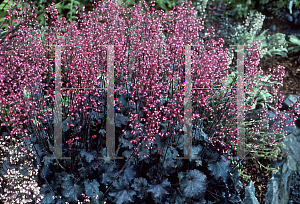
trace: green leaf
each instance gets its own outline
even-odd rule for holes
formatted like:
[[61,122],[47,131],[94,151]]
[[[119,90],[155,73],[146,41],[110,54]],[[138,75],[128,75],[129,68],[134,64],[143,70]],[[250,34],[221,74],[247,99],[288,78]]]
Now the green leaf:
[[298,52],[300,49],[300,47],[295,47],[297,46],[288,48],[289,52]]
[[296,37],[292,35],[289,35],[290,38],[289,41],[292,42],[292,43],[297,45],[300,46],[300,42],[299,38]]
[[71,3],[69,3],[64,7],[71,8],[73,4]]
[[77,6],[81,6],[82,5],[81,2],[77,1],[74,0],[73,3],[74,7]]
[[271,83],[269,81],[271,75],[266,75],[268,76],[264,76],[262,79],[263,82]]
[[227,86],[230,86],[231,85],[233,81],[232,77],[235,77],[236,73],[235,75],[235,72],[233,72],[227,76]]
[[255,93],[255,97],[258,91],[258,88],[255,88],[251,90]]
[[266,93],[265,96],[269,99],[273,96],[269,93]]
[[[264,91],[260,93],[260,97],[258,97],[263,99],[259,99],[265,101],[267,101],[267,97],[266,99],[268,93],[265,91]],[[258,101],[259,101],[259,100],[258,100]]]
[[[7,4],[8,0],[4,0],[0,5],[0,7],[1,11],[3,7],[3,12],[4,10],[6,13],[7,8],[8,10],[11,5],[12,5],[12,1],[11,1],[8,3]],[[6,5],[4,8],[5,3]]]
[[70,11],[66,14],[72,16],[73,13],[74,15],[74,12]]
[[267,47],[267,44],[264,40],[261,45],[262,45],[262,49],[263,48]]
[[168,7],[171,8],[175,7],[176,4],[175,1],[167,1]]
[[120,7],[123,2],[123,0],[118,0],[118,4]]
[[280,48],[274,49],[275,48],[268,50],[268,54],[271,56],[272,56],[271,53],[275,55],[276,54],[281,56],[288,57],[286,53],[283,52],[287,52],[289,51],[285,48]]
[[267,29],[263,31],[259,36],[261,38],[265,38],[265,35],[264,37],[265,33],[270,29]]
[[255,100],[255,103],[251,106],[251,110],[254,110],[256,107],[257,102]]
[[59,10],[60,10],[64,7],[63,6],[62,4],[58,4],[57,6],[56,4],[56,9]]
[[[161,8],[165,10],[165,12],[168,12],[168,10],[165,4],[166,3],[160,3],[162,4],[158,3],[158,6]],[[163,1],[159,0],[158,2],[162,2]]]

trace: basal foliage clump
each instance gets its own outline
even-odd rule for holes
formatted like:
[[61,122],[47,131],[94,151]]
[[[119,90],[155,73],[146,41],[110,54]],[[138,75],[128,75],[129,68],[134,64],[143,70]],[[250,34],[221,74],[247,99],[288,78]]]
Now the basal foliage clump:
[[248,46],[250,43],[259,42],[261,43],[260,50],[261,53],[260,58],[266,58],[271,57],[275,55],[279,55],[285,57],[287,57],[288,52],[287,47],[288,44],[285,39],[285,34],[278,33],[271,35],[265,35],[268,30],[261,31],[265,17],[262,13],[258,12],[251,11],[247,16],[244,24],[240,24],[236,27],[233,28],[232,33],[226,40],[233,44],[237,44],[244,45]]
[[[119,7],[115,1],[104,1],[97,4],[92,12],[83,13],[76,23],[59,18],[56,7],[49,6],[45,15],[48,28],[41,32],[42,26],[30,21],[24,23],[19,30],[15,31],[16,36],[8,46],[3,40],[1,46],[9,48],[10,52],[1,52],[0,100],[2,109],[8,111],[0,117],[1,125],[10,130],[10,136],[20,139],[29,139],[42,163],[40,183],[48,185],[42,189],[45,196],[44,203],[67,201],[72,203],[89,197],[94,202],[107,201],[115,203],[141,203],[146,200],[152,203],[171,202],[201,202],[205,199],[213,201],[212,191],[220,195],[221,202],[229,199],[238,201],[241,199],[233,181],[235,177],[229,175],[232,170],[227,159],[222,154],[235,156],[238,145],[237,130],[233,122],[237,109],[234,99],[236,90],[227,91],[216,100],[213,92],[203,87],[224,89],[229,72],[230,58],[227,53],[228,49],[223,47],[223,39],[214,40],[214,28],[209,28],[203,38],[198,34],[204,32],[202,20],[196,18],[195,11],[190,2],[178,7],[166,14],[162,12],[154,11],[154,1],[149,6],[144,2],[131,8]],[[113,45],[114,56],[115,102],[116,144],[117,148],[116,155],[122,155],[126,160],[108,158],[98,159],[107,155],[105,132],[108,120],[106,116],[110,104],[106,103],[108,97],[104,87],[108,78],[108,56],[109,45]],[[56,64],[53,53],[55,45],[61,45],[61,86],[65,88],[62,92],[62,154],[72,158],[64,160],[54,159],[50,161],[42,157],[53,156],[54,124],[59,116],[55,114],[55,82]],[[189,155],[198,158],[178,159],[185,152],[184,123],[186,64],[185,52],[189,45],[193,45],[191,51],[192,92],[191,96],[192,104],[193,143],[195,149]],[[261,88],[254,80],[257,73],[261,73],[257,66],[260,54],[255,43],[247,49],[245,60],[245,92]],[[270,80],[282,80],[284,67],[279,67],[273,71],[281,75],[278,79],[272,75]],[[245,112],[249,111],[253,104],[245,103]],[[273,98],[276,110],[279,103]],[[53,194],[62,198],[55,197],[51,200]],[[221,127],[226,124],[226,128]]]

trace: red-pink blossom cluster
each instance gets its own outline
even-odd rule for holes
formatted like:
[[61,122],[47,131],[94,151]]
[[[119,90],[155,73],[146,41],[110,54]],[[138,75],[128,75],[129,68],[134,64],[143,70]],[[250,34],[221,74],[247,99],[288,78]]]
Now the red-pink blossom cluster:
[[[7,46],[11,51],[1,52],[0,81],[0,105],[8,110],[8,114],[0,116],[1,124],[9,127],[12,120],[12,134],[23,134],[29,127],[29,122],[34,117],[42,121],[46,115],[54,116],[43,108],[54,101],[54,74],[49,71],[54,67],[54,61],[49,60],[48,52],[54,52],[54,45],[59,43],[62,47],[61,55],[62,73],[62,86],[69,88],[96,87],[100,86],[100,82],[97,78],[100,73],[107,76],[106,59],[107,49],[104,45],[114,45],[114,58],[115,78],[122,82],[133,82],[130,101],[134,104],[145,101],[145,117],[141,117],[141,113],[131,113],[130,121],[131,133],[136,135],[136,139],[131,142],[151,148],[156,135],[163,137],[168,137],[172,134],[177,134],[180,138],[183,133],[182,128],[176,128],[177,122],[184,124],[184,104],[185,90],[183,81],[185,77],[185,45],[193,45],[191,50],[192,66],[192,79],[196,87],[209,87],[218,86],[224,88],[223,79],[228,75],[229,59],[227,48],[223,49],[223,39],[214,40],[214,28],[209,29],[204,37],[199,37],[204,28],[202,21],[195,17],[195,10],[190,3],[174,9],[167,14],[157,11],[145,4],[145,13],[140,5],[129,8],[119,7],[117,3],[109,0],[104,2],[99,2],[92,12],[82,14],[80,19],[73,24],[63,18],[58,19],[58,11],[54,8],[48,8],[46,17],[48,24],[46,35],[39,32],[42,25],[34,26],[30,24],[22,23],[16,33],[17,37],[13,38]],[[103,92],[94,89],[90,90],[79,91],[72,99],[68,114],[74,121],[83,114],[85,118],[90,114],[92,109],[100,112],[97,102],[91,97],[92,105],[86,102],[86,96],[100,96]],[[260,53],[256,43],[247,49],[247,54],[245,58],[245,81],[251,85],[247,89],[258,86],[253,78],[256,73],[262,71],[258,67]],[[236,150],[237,142],[237,128],[227,127],[219,127],[217,134],[211,138],[212,143],[219,143],[225,148],[221,151],[226,153],[228,149]],[[214,91],[192,89],[192,101],[199,107],[204,107],[206,111],[210,112],[210,119],[217,117],[210,106],[210,102]],[[46,93],[38,102],[26,97],[23,93],[24,89],[33,90],[38,84]],[[176,85],[177,92],[171,100],[165,105],[158,106],[162,98],[168,94],[171,80],[180,82]],[[222,107],[222,118],[226,120],[226,114],[236,115],[235,101],[231,100],[226,106],[230,108]],[[169,122],[170,132],[165,134],[159,131],[161,122]],[[196,110],[193,114],[193,121],[202,121],[208,118]],[[272,79],[282,82],[285,68],[280,66],[274,72],[279,73],[281,77]],[[67,90],[62,92],[62,97],[69,97],[75,90]],[[76,128],[80,129],[83,125],[70,124],[69,128]],[[279,93],[280,99],[275,105],[276,109],[279,105],[283,98]],[[143,128],[139,125],[141,121],[146,122]],[[232,90],[231,95],[235,97],[236,92]],[[225,137],[229,130],[230,139]],[[4,47],[5,42],[3,40],[0,47]],[[67,140],[71,145],[74,139]],[[115,84],[116,92],[120,88]],[[249,110],[248,103],[245,110]]]

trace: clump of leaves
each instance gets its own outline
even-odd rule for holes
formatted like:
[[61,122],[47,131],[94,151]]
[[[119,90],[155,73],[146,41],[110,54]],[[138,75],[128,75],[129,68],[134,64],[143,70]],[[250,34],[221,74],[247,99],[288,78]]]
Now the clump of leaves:
[[132,196],[136,195],[136,191],[133,190],[125,180],[121,179],[117,180],[119,181],[114,182],[113,186],[116,188],[110,192],[109,195],[114,198],[114,203],[120,204],[125,203],[134,202],[134,197]]
[[137,196],[142,199],[147,196],[147,193],[148,183],[146,179],[142,177],[138,177],[140,178],[134,178],[133,184],[131,186],[137,193],[138,191],[138,195]]
[[167,189],[169,186],[170,188],[170,183],[167,179],[162,182],[163,183],[159,183],[152,185],[148,185],[150,186],[148,190],[147,191],[147,192],[151,192],[151,193],[153,199],[156,203],[161,202],[162,202],[162,201],[165,197],[165,196],[169,194],[168,190]]
[[248,13],[253,9],[254,9],[254,3],[251,2],[251,0],[243,1],[245,0],[229,0],[229,2],[228,2],[232,9],[231,10],[236,13],[235,17],[236,19],[243,18],[245,19],[246,18]]
[[[283,86],[283,84],[279,82],[269,80],[271,76],[267,75],[262,77],[261,76],[259,72],[255,77],[257,77],[255,79],[259,84],[263,84],[261,85],[267,88],[265,89],[258,89],[257,87],[253,87],[250,92],[245,93],[245,98],[246,98],[250,99],[245,103],[251,104],[251,110],[252,110],[256,109],[257,105],[259,105],[263,108],[271,108],[271,104],[270,102],[273,96],[270,94],[269,89],[274,92],[274,86],[273,88],[272,84],[277,84],[281,86]],[[231,72],[227,77],[227,86],[232,88],[233,84],[233,79],[237,76],[236,72]],[[225,96],[225,90],[220,90],[221,96]],[[247,88],[249,85],[249,83],[247,83]]]
[[[284,57],[288,57],[287,54],[288,50],[287,49],[287,43],[285,39],[285,34],[278,33],[271,35],[264,35],[267,33],[268,29],[261,31],[265,17],[266,16],[261,14],[263,13],[251,11],[248,15],[244,25],[239,25],[232,30],[233,34],[229,36],[228,40],[233,44],[246,45],[250,45],[248,44],[259,41],[261,44],[260,48],[261,54],[260,58],[268,57],[272,57],[274,55],[279,55]],[[232,52],[232,48],[228,51]]]
[[185,173],[181,172],[178,174],[180,189],[186,198],[193,198],[195,199],[201,197],[205,193],[207,184],[206,177],[203,173],[196,169],[188,171]]
[[212,175],[217,179],[222,179],[223,182],[226,182],[230,168],[228,160],[222,155],[219,161],[217,162],[210,163],[208,164],[208,168],[211,172]]
[[290,45],[288,49],[289,52],[296,52],[300,51],[300,39],[297,37],[293,35],[289,35],[289,39]]

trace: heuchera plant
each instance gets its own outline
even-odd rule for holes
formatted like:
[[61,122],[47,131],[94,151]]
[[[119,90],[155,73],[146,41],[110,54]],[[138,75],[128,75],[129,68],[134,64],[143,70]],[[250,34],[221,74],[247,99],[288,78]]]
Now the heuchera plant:
[[[1,52],[1,61],[0,92],[1,112],[8,111],[0,117],[1,125],[10,130],[10,134],[20,139],[29,139],[25,133],[35,134],[42,143],[53,139],[53,115],[55,73],[53,55],[54,45],[62,44],[61,61],[62,88],[70,88],[62,91],[62,96],[69,103],[68,107],[63,107],[63,129],[64,135],[63,142],[69,145],[70,150],[80,149],[80,144],[87,144],[86,149],[98,148],[97,140],[101,136],[100,131],[91,129],[90,126],[100,125],[98,119],[106,110],[105,91],[93,88],[103,87],[99,76],[107,76],[106,45],[114,45],[115,93],[121,100],[116,100],[115,109],[117,113],[128,114],[130,131],[123,130],[116,135],[123,148],[134,150],[136,163],[152,155],[164,155],[162,161],[173,163],[167,160],[183,152],[181,147],[179,152],[169,145],[173,141],[183,137],[185,82],[185,70],[184,45],[194,45],[191,50],[193,90],[192,95],[193,123],[202,124],[210,140],[211,146],[221,153],[234,155],[238,145],[237,130],[231,122],[227,128],[220,127],[221,123],[225,124],[236,115],[237,108],[234,99],[236,91],[232,90],[223,98],[219,98],[220,105],[213,108],[211,104],[214,99],[213,88],[224,89],[229,66],[229,58],[222,39],[214,40],[214,29],[210,28],[203,39],[199,36],[203,29],[202,20],[195,17],[195,12],[190,3],[174,9],[167,14],[154,10],[152,0],[150,8],[146,3],[126,9],[119,6],[114,1],[98,2],[93,12],[83,13],[78,21],[72,24],[64,18],[58,19],[57,9],[49,7],[45,16],[48,24],[47,30],[41,33],[42,26],[34,24],[31,19],[23,20],[15,36],[7,46],[3,40],[0,45],[9,51]],[[193,171],[187,173],[180,188],[183,194],[189,199],[205,192],[205,177],[201,172]],[[245,91],[251,90],[255,87],[261,88],[253,79],[256,73],[261,70],[257,67],[260,53],[254,48],[258,45],[254,44],[247,49],[248,53],[245,58],[245,84],[249,84]],[[151,185],[147,190],[157,202],[164,198],[171,184],[160,175],[157,182]],[[224,165],[225,159],[216,157],[208,163],[211,174],[226,181],[227,176],[220,171]],[[117,175],[110,171],[101,181],[105,185]],[[132,201],[135,192],[126,185],[127,201]],[[281,82],[284,74],[284,68],[280,67],[273,72],[279,73]],[[163,100],[173,88],[175,79],[177,92]],[[121,187],[134,179],[129,176],[127,181],[118,180]],[[111,192],[111,196],[119,197],[125,189],[116,189],[122,192]],[[83,153],[89,162],[93,161],[93,156]],[[274,111],[281,104],[274,99]],[[249,110],[252,104],[245,103],[245,112]],[[272,136],[270,136],[270,145],[273,145]],[[75,156],[69,152],[73,162]],[[163,143],[168,144],[167,148],[163,148]],[[105,125],[101,123],[101,129],[105,129]],[[192,193],[187,190],[196,189]],[[4,39],[9,40],[10,34]],[[129,154],[124,153],[128,159]],[[198,180],[203,183],[196,184]],[[276,75],[272,79],[277,80]],[[135,187],[141,192],[141,188]],[[31,13],[27,11],[27,16]],[[24,95],[29,92],[29,96]]]
[[[38,108],[43,106],[48,107],[50,103],[54,101],[54,74],[48,69],[54,67],[54,62],[46,58],[53,49],[53,46],[48,46],[43,42],[47,41],[51,45],[56,43],[67,44],[66,39],[70,38],[67,47],[62,50],[62,65],[66,65],[62,69],[62,86],[67,88],[96,87],[100,85],[97,76],[101,73],[105,76],[107,71],[104,67],[96,68],[105,63],[97,61],[97,57],[92,57],[101,50],[105,50],[101,45],[115,44],[115,78],[119,77],[122,72],[123,79],[117,79],[121,82],[136,81],[144,85],[143,90],[133,82],[131,89],[131,103],[135,104],[142,102],[145,110],[144,118],[134,112],[131,116],[131,121],[138,119],[145,122],[144,132],[137,128],[132,133],[141,135],[132,143],[148,142],[149,149],[155,134],[164,135],[159,133],[159,125],[161,120],[168,121],[175,128],[174,119],[179,119],[179,123],[183,121],[183,101],[184,63],[183,59],[175,59],[175,56],[183,56],[183,45],[191,44],[193,39],[197,39],[202,28],[200,21],[194,17],[193,13],[184,20],[185,9],[178,7],[178,14],[169,16],[153,11],[138,14],[139,8],[135,8],[135,11],[126,12],[113,3],[109,3],[109,8],[102,7],[95,10],[94,15],[99,15],[98,19],[93,18],[90,13],[81,17],[90,19],[80,25],[80,30],[73,24],[69,24],[63,18],[59,22],[55,16],[50,18],[46,37],[41,36],[39,30],[42,26],[34,27],[23,27],[17,31],[17,35],[7,47],[18,52],[6,52],[2,69],[1,81],[2,107],[8,109],[8,114],[1,117],[3,121],[2,126],[10,126],[9,121],[13,121],[11,134],[20,135],[27,131],[29,122],[35,118],[41,121],[52,114],[46,109],[39,110]],[[223,42],[221,38],[218,42],[212,40],[210,45],[208,41],[196,48],[200,53],[204,46],[211,49],[207,54],[203,53],[203,59],[197,59],[201,64],[202,70],[192,67],[192,71],[196,79],[196,86],[200,87],[204,86],[208,87],[214,81],[216,85],[221,84],[221,76],[227,74],[226,51],[221,50]],[[86,99],[85,95],[90,94],[89,100],[93,100],[92,96],[99,96],[99,91],[90,91],[84,90],[84,93],[74,96],[73,102],[69,107],[70,117],[74,120],[81,114],[88,114],[92,107],[86,107],[84,102]],[[178,86],[179,94],[170,100],[168,106],[164,105],[158,108],[159,99],[169,91],[168,82],[176,77],[182,82]],[[44,91],[39,100],[39,105],[23,94],[25,90],[34,90],[37,86]],[[125,51],[127,47],[131,50],[139,50],[139,52],[133,53],[127,62],[136,59],[130,68],[126,62]],[[203,106],[207,105],[206,98],[210,94],[198,95],[195,101]],[[164,40],[162,31],[173,34],[168,39]],[[44,16],[48,19],[56,11],[55,9]],[[70,95],[72,90],[62,92],[63,97]],[[32,34],[26,39],[18,36],[26,36],[25,31]],[[207,56],[219,54],[218,58],[211,59]],[[96,106],[98,102],[94,101],[93,104],[95,111],[99,111]],[[167,134],[175,134],[180,129],[169,127],[176,130]],[[176,69],[168,66],[177,62]],[[164,116],[160,110],[165,110],[169,113]],[[33,47],[27,46],[29,39]],[[161,16],[161,20],[158,20],[157,16]],[[31,49],[39,51],[34,53]],[[63,55],[73,56],[68,58]],[[161,60],[158,56],[164,56]],[[37,95],[37,91],[31,95]],[[179,30],[185,31],[180,34]],[[78,104],[83,105],[76,108]],[[171,46],[167,47],[166,42]],[[29,56],[24,60],[25,55]],[[13,112],[18,109],[18,113]]]
[[[283,145],[283,141],[285,137],[282,127],[283,127],[286,120],[285,115],[286,110],[279,114],[279,109],[283,100],[283,96],[278,91],[279,87],[282,83],[284,74],[284,67],[280,66],[273,70],[273,75],[264,76],[262,70],[257,65],[259,64],[260,56],[259,48],[260,44],[254,43],[247,49],[247,53],[245,56],[245,76],[249,76],[245,81],[245,122],[250,120],[252,125],[250,130],[249,122],[245,123],[246,131],[247,135],[245,139],[247,151],[251,149],[256,152],[263,152],[267,149],[274,149],[274,151]],[[275,121],[279,121],[279,124],[268,126],[269,120],[267,109],[273,111],[276,115]],[[212,138],[212,142],[221,141],[220,144],[228,139],[224,134],[218,132],[216,136]],[[233,126],[232,128],[227,120],[222,126],[221,129],[228,129],[230,133],[233,130]],[[266,155],[263,157],[271,160],[277,157],[270,153],[270,155]],[[260,97],[264,93],[268,93],[268,97],[263,97],[264,101],[259,103]],[[217,106],[219,100],[214,100],[213,105]],[[232,85],[232,80],[230,76],[230,79],[227,83]],[[221,92],[221,98],[224,97],[224,89]],[[262,130],[270,132],[264,135]],[[216,148],[223,148],[223,147],[217,144]],[[231,73],[231,76],[236,76],[236,73]],[[230,158],[232,154],[228,154],[229,158]],[[256,71],[249,72],[251,69]],[[260,110],[257,104],[261,106]],[[252,121],[254,117],[256,121]],[[256,143],[254,147],[252,143]],[[273,85],[269,86],[271,82]],[[254,80],[257,83],[253,83]]]

